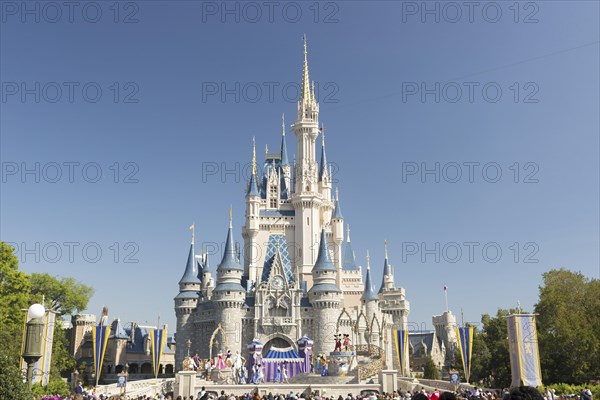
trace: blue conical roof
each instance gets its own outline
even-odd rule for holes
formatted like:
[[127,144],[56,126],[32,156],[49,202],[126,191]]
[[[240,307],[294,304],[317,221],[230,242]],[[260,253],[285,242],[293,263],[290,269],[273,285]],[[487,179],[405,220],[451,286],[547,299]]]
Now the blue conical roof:
[[324,175],[326,171],[327,165],[325,147],[324,139],[323,139],[321,151],[321,158],[319,168],[319,181],[322,181]]
[[388,276],[392,275],[391,266],[388,261],[388,260],[387,256],[384,261],[383,275],[382,280],[381,286],[379,290],[379,293],[382,293],[384,289],[385,285],[385,280],[386,276]]
[[284,166],[289,165],[287,150],[287,148],[285,136],[285,132],[284,131],[282,135],[281,150],[281,165]]
[[312,271],[336,271],[335,266],[331,260],[329,254],[327,241],[326,236],[325,229],[322,229],[319,250],[317,259]]
[[335,206],[332,218],[337,219],[343,219],[343,214],[342,216],[341,210],[338,199],[336,199],[334,205],[335,203]]
[[235,248],[233,240],[232,226],[230,225],[227,236],[224,253],[221,262],[218,266],[218,270],[239,270],[243,271],[243,267],[241,265],[237,260]]
[[350,241],[347,241],[345,245],[344,251],[342,259],[342,269],[347,270],[357,270],[358,268],[357,264],[356,263],[355,255],[352,249]]
[[371,280],[370,268],[368,265],[367,268],[365,283],[365,287],[364,292],[361,298],[363,300],[367,301],[378,300],[378,297],[373,288],[373,286]]
[[247,196],[260,196],[260,193],[258,188],[257,179],[254,173],[252,173],[249,183],[247,191]]
[[179,282],[179,284],[199,284],[201,283],[198,277],[198,269],[197,269],[194,257],[194,247],[193,242],[190,246],[185,272]]

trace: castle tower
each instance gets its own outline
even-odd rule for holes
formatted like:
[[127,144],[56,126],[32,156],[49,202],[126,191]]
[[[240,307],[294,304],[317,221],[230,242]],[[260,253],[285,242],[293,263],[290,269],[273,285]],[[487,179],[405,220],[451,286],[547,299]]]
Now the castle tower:
[[296,163],[294,173],[295,188],[292,203],[295,210],[295,237],[299,255],[296,265],[302,280],[308,281],[309,285],[312,280],[311,270],[317,258],[317,249],[313,245],[321,228],[321,205],[323,201],[319,193],[318,178],[318,168],[315,152],[315,142],[319,132],[318,125],[319,106],[315,98],[314,87],[311,94],[308,66],[306,38],[304,38],[304,59],[301,97],[298,103],[297,119],[293,126],[297,141]]
[[280,152],[281,156],[281,166],[283,173],[283,180],[284,186],[288,193],[288,198],[293,189],[291,185],[291,168],[288,157],[286,139],[286,135],[285,118],[283,113],[282,115],[282,135]]
[[336,277],[337,273],[336,268],[331,260],[328,248],[326,234],[324,229],[322,229],[317,260],[312,270],[312,275],[314,283],[309,292],[309,300],[313,307],[313,326],[314,354],[333,352],[335,345],[334,333],[338,315],[340,311],[341,291],[336,285]]
[[221,324],[226,336],[226,343],[221,343],[222,350],[230,349],[234,355],[238,350],[241,354],[243,350],[242,337],[242,306],[245,300],[246,294],[246,290],[241,284],[242,276],[244,269],[237,259],[233,238],[232,225],[232,212],[230,208],[230,222],[223,257],[217,268],[216,286],[214,290],[212,299],[215,305],[215,319]]
[[192,225],[192,238],[185,270],[183,275],[179,282],[179,294],[174,298],[177,323],[177,335],[176,339],[178,344],[176,347],[175,362],[175,369],[181,371],[183,360],[187,355],[187,346],[185,345],[188,339],[192,341],[193,327],[193,323],[191,319],[192,314],[197,306],[199,298],[199,293],[201,289],[201,282],[198,276],[198,268],[195,260],[194,247],[194,225]]
[[89,314],[80,314],[72,316],[72,326],[73,326],[71,334],[72,334],[71,345],[71,354],[77,359],[82,357],[81,351],[81,347],[85,340],[86,335],[91,335],[92,328],[96,323],[96,319],[95,315]]
[[[378,316],[379,306],[378,307],[379,299],[375,291],[372,283],[370,267],[370,257],[367,252],[367,262],[365,284],[364,291],[361,299],[364,309],[368,324],[372,322],[374,317]],[[369,343],[374,344],[379,344],[379,338],[377,334],[379,333],[378,331],[376,335],[372,326],[371,329],[371,333],[368,339]]]
[[454,354],[457,349],[458,343],[455,328],[457,325],[456,318],[451,311],[447,310],[441,315],[432,317],[432,321],[436,334],[442,341],[446,350],[445,359],[445,364],[447,365],[454,362]]
[[[378,294],[380,301],[380,308],[382,313],[391,316],[391,321],[386,328],[386,334],[389,338],[388,343],[391,343],[391,330],[403,330],[408,329],[407,323],[410,310],[410,305],[405,296],[405,289],[400,287],[395,288],[393,269],[388,259],[387,242],[384,242],[384,258],[384,272],[381,287]],[[398,363],[398,357],[394,346],[389,345],[386,349],[386,360],[388,364],[388,368],[392,368],[400,370]],[[409,363],[409,358],[407,354],[405,360],[404,371],[408,371]]]

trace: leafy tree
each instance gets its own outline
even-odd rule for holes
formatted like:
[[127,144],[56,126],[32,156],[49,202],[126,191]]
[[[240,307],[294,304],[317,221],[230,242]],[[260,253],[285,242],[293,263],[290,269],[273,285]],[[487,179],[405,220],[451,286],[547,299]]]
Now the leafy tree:
[[31,276],[32,289],[31,287],[31,297],[40,303],[43,297],[47,307],[55,311],[60,315],[71,314],[86,309],[90,298],[93,294],[93,290],[90,286],[80,283],[73,278],[68,277],[58,278],[45,273],[33,273]]
[[548,383],[562,383],[580,384],[600,377],[600,308],[600,281],[595,279],[589,279],[580,273],[561,269],[549,271],[543,274],[543,284],[540,288],[539,303],[534,307],[537,314],[538,335],[543,379]]
[[426,379],[432,379],[436,380],[440,378],[440,374],[438,369],[432,357],[428,355],[425,361],[423,373],[423,377]]
[[23,400],[31,400],[31,394],[24,383],[22,374],[18,366],[11,357],[3,352],[0,352],[0,399]]

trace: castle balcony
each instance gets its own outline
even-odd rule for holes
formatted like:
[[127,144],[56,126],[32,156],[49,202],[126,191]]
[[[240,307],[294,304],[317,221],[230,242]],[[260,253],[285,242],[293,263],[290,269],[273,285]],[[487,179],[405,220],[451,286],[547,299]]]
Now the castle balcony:
[[290,317],[272,317],[268,318],[263,318],[261,321],[263,326],[264,325],[290,325],[295,326],[296,324],[294,318]]

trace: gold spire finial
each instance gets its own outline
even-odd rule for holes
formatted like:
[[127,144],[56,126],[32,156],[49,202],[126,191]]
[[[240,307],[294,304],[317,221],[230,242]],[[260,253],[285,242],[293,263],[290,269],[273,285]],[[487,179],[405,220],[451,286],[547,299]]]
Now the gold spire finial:
[[349,244],[350,240],[350,227],[348,223],[346,227],[347,235],[347,241]]
[[192,231],[192,235],[191,244],[194,244],[195,227],[195,223],[191,223],[193,224],[188,228]]
[[285,120],[284,113],[282,113],[282,135],[285,136]]
[[256,175],[256,151],[255,138],[254,136],[252,140],[253,144],[252,161],[252,174],[255,175]]
[[387,244],[387,240],[384,240],[384,245],[385,259],[389,258],[388,257]]
[[322,141],[322,146],[325,147],[325,133],[324,124],[321,124],[321,128],[320,131],[321,129]]
[[232,226],[232,205],[230,205],[229,210],[229,223],[231,229]]
[[336,201],[339,201],[339,187],[336,187]]
[[269,156],[268,155],[268,144],[265,144],[265,157]]
[[370,259],[369,250],[367,250],[366,260],[367,264],[367,269],[370,269]]

